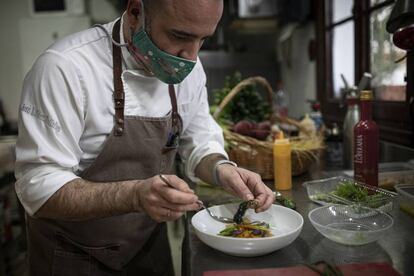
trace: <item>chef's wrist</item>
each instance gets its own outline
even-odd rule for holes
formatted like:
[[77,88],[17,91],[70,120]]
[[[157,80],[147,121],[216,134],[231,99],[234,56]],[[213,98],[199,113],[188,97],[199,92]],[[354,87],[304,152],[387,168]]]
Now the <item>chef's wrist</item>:
[[130,204],[132,212],[138,212],[142,210],[141,202],[140,197],[141,193],[140,189],[142,185],[142,181],[140,180],[132,180],[134,181],[130,181],[130,187],[127,191],[131,196],[131,204]]
[[237,167],[237,164],[234,162],[226,159],[222,159],[222,160],[217,161],[213,168],[213,174],[214,184],[218,186],[222,186],[222,184],[220,180],[219,171],[219,167],[223,165],[230,165],[236,167]]

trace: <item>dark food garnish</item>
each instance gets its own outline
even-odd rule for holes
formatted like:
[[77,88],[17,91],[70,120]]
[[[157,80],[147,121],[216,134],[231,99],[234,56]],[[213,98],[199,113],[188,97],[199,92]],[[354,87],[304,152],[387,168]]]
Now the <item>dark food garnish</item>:
[[275,200],[280,204],[285,207],[295,210],[296,208],[296,203],[292,199],[286,198],[283,196],[276,195]]
[[270,227],[268,223],[262,222],[251,223],[247,222],[243,222],[240,224],[231,224],[227,225],[225,229],[221,230],[218,234],[218,235],[223,236],[241,238],[252,238],[269,237],[273,236],[270,230]]
[[236,224],[241,224],[243,221],[243,216],[244,216],[247,209],[250,208],[256,208],[258,204],[259,203],[255,200],[248,200],[250,201],[245,201],[240,204],[237,211],[234,216],[233,219]]

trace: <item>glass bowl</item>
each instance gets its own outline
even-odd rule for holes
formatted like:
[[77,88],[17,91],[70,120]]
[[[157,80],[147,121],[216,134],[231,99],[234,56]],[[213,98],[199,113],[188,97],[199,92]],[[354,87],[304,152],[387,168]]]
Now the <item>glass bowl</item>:
[[314,227],[323,235],[330,240],[347,245],[361,245],[370,243],[375,241],[382,237],[393,225],[393,218],[386,213],[370,208],[358,205],[324,205],[326,206],[319,207],[309,212],[308,217]]
[[399,184],[395,186],[395,188],[400,195],[399,200],[400,208],[404,211],[408,213],[409,215],[414,216],[414,185],[412,184]]

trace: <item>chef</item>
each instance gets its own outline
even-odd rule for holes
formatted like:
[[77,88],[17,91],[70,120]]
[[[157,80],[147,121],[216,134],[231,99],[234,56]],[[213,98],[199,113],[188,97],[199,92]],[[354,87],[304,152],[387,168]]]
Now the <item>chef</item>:
[[19,119],[19,135],[16,148],[16,192],[25,209],[28,235],[28,256],[31,275],[173,275],[165,222],[178,219],[187,211],[200,209],[197,196],[187,183],[175,175],[173,165],[177,152],[185,165],[185,173],[193,181],[201,180],[218,185],[244,200],[255,199],[258,203],[257,212],[265,211],[275,198],[257,174],[238,167],[227,159],[221,129],[209,114],[205,74],[197,54],[205,39],[213,34],[222,14],[223,0],[129,0],[127,8],[122,17],[108,24],[94,27],[59,40],[45,51],[36,61],[24,80]]

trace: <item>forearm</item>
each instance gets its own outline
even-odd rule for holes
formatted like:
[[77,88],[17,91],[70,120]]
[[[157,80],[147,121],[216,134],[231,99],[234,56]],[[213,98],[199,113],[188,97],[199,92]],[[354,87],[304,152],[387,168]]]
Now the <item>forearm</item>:
[[135,211],[137,211],[139,204],[139,198],[137,194],[138,181],[128,181],[108,183],[101,183],[91,182],[81,179],[76,179],[66,184],[49,198],[45,204],[36,212],[35,216],[43,218],[66,220],[85,220],[95,218],[100,218],[123,214]]
[[214,184],[216,184],[214,178],[214,173],[213,171],[214,167],[218,161],[226,159],[223,155],[219,154],[211,154],[204,157],[197,166],[195,170],[195,175],[202,180],[207,183]]

